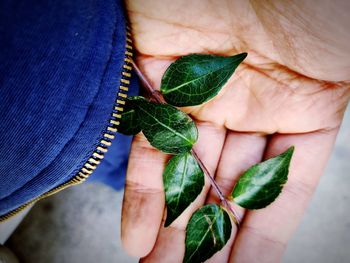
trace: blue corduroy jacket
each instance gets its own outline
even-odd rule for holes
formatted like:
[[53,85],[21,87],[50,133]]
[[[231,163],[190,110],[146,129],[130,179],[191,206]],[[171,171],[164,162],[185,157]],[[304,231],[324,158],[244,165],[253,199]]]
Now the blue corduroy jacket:
[[116,135],[116,131],[125,97],[137,93],[137,81],[133,79],[129,60],[132,55],[131,42],[127,34],[126,19],[122,1],[110,0],[1,0],[0,6],[0,219],[5,219],[19,211],[27,204],[87,179],[104,181],[116,189],[122,188],[126,167],[131,137]]

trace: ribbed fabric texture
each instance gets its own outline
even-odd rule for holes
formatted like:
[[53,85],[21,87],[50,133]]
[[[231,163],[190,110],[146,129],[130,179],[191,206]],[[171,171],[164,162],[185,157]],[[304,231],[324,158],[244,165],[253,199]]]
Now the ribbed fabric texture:
[[[124,56],[126,38],[125,29],[125,19],[121,1],[109,0],[43,0],[1,0],[0,5],[0,216],[74,177],[92,153],[102,136],[109,119],[119,87]],[[127,153],[129,149],[130,139],[120,140],[116,138],[113,146],[120,160],[116,161],[114,176],[120,176],[114,180],[121,182],[125,172]],[[116,188],[123,183],[113,183]]]

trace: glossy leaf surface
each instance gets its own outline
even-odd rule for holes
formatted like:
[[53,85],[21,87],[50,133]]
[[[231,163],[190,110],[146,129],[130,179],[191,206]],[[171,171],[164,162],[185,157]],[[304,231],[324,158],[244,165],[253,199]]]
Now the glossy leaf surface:
[[167,210],[167,216],[165,226],[169,226],[196,198],[200,193],[204,185],[204,173],[191,153],[183,153],[185,154],[175,155],[169,160],[163,173],[163,180],[165,191]]
[[153,103],[154,102],[142,101],[138,100],[131,103],[136,106],[138,117],[143,133],[152,146],[166,153],[177,154],[187,152],[191,150],[193,145],[197,140],[198,136],[198,132],[194,122],[187,114],[170,105]]
[[119,124],[118,128],[118,132],[119,132],[126,135],[135,135],[141,131],[141,127],[140,127],[138,118],[136,113],[136,109],[133,106],[131,102],[133,100],[144,100],[146,99],[140,96],[134,96],[132,97],[128,97],[125,101],[124,110],[121,114],[120,124]]
[[234,202],[243,207],[249,209],[258,209],[266,207],[276,199],[282,190],[284,184],[286,183],[288,176],[290,162],[294,151],[294,147],[290,147],[287,151],[277,156],[255,165],[248,169],[239,179],[231,195],[233,196]]
[[242,53],[237,55],[229,57],[218,56],[212,55],[194,54],[182,57],[170,65],[163,76],[161,83],[161,91],[165,99],[169,104],[177,106],[192,106],[202,104],[217,95],[218,93],[234,72],[237,67],[246,57],[248,53]]
[[219,206],[215,204],[209,204],[197,210],[190,219],[186,229],[186,237],[185,244],[186,248],[185,255],[183,262],[186,263],[196,263],[202,262],[208,259],[218,251],[224,247],[231,235],[231,227],[232,229],[230,218],[227,212]]

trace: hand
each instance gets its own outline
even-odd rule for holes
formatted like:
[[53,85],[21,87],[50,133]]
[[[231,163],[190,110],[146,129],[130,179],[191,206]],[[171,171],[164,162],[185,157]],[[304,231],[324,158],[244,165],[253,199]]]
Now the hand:
[[[226,195],[230,193],[238,177],[253,164],[282,152],[292,145],[296,146],[292,161],[288,181],[278,199],[264,210],[248,211],[235,207],[242,219],[242,224],[239,230],[234,226],[230,242],[207,262],[279,262],[287,243],[297,226],[327,162],[350,95],[350,46],[349,17],[344,3],[328,4],[325,0],[313,5],[310,1],[296,4],[291,1],[281,1],[274,3],[267,1],[157,1],[129,0],[127,6],[136,48],[139,53],[137,63],[155,88],[159,88],[161,77],[168,65],[178,57],[191,53],[211,53],[225,55],[248,52],[248,57],[216,98],[200,106],[183,108],[197,123],[199,131],[199,140],[195,146],[197,152]],[[205,203],[218,202],[216,194],[207,182],[200,196],[170,227],[164,229],[162,221],[165,205],[162,181],[162,172],[169,157],[152,148],[141,134],[134,137],[129,163],[122,216],[122,236],[123,244],[130,254],[143,257],[142,262],[181,262],[184,254],[185,227],[192,213]]]

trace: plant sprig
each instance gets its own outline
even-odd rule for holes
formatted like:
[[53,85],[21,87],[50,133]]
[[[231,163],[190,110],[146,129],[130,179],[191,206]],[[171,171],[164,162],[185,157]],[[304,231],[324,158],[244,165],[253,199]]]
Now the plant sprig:
[[216,96],[234,72],[237,67],[246,57],[246,52],[230,57],[196,54],[181,57],[169,66],[162,78],[160,92],[153,88],[134,62],[132,62],[134,68],[150,95],[150,100],[138,96],[127,98],[119,132],[129,135],[136,134],[142,131],[150,144],[159,150],[174,155],[167,164],[163,173],[163,179],[167,209],[166,227],[172,224],[197,197],[202,191],[204,184],[204,175],[208,178],[219,197],[222,206],[215,204],[209,204],[200,208],[193,213],[186,228],[186,233],[184,262],[203,262],[223,248],[231,236],[231,217],[238,228],[241,221],[231,205],[231,201],[247,209],[260,209],[266,207],[277,198],[287,180],[290,162],[295,148],[291,147],[283,153],[275,157],[254,165],[242,174],[228,198],[224,196],[221,190],[193,147],[198,138],[198,131],[194,121],[185,113],[173,106],[192,106],[202,104]]

